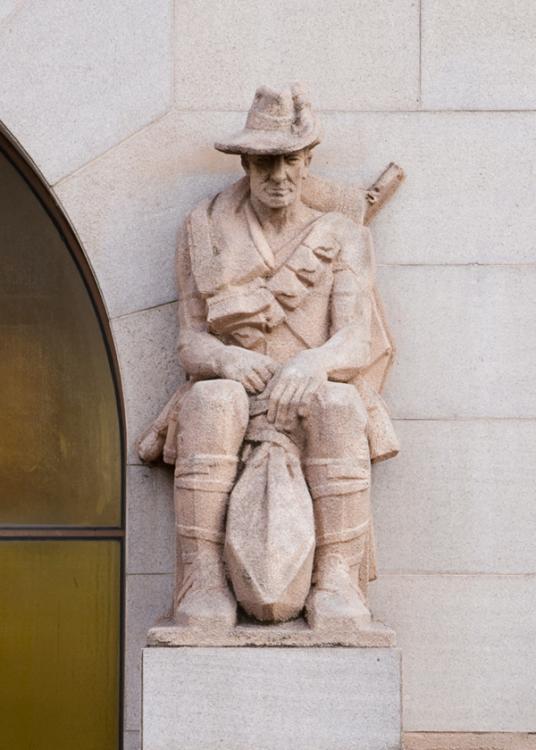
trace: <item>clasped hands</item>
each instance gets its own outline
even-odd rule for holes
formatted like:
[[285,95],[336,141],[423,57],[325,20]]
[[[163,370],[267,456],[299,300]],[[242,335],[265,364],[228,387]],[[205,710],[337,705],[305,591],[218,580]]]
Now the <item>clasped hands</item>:
[[309,401],[327,380],[326,369],[320,365],[314,350],[307,350],[298,354],[283,364],[278,364],[268,356],[247,350],[242,349],[220,366],[222,377],[239,381],[249,393],[266,394],[268,401],[267,419],[278,429],[288,429],[298,417],[307,416]]

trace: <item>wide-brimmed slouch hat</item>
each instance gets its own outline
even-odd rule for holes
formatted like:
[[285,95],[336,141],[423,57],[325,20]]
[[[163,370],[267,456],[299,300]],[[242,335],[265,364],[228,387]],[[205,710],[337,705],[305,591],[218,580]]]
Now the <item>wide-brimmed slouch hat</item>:
[[312,147],[319,143],[321,134],[318,122],[300,84],[295,84],[279,92],[262,85],[257,90],[243,130],[225,140],[214,144],[216,149],[225,153],[236,154],[281,154],[295,152],[307,147]]

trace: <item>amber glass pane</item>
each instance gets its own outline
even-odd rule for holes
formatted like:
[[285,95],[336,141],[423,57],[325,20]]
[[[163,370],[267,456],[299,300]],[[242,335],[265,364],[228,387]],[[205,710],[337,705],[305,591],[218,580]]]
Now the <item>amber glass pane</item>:
[[99,323],[80,273],[55,225],[19,173],[0,152],[0,525],[120,526],[120,434],[113,380]]
[[0,546],[0,747],[13,750],[117,750],[119,690],[120,576],[120,541],[9,541],[3,540]]

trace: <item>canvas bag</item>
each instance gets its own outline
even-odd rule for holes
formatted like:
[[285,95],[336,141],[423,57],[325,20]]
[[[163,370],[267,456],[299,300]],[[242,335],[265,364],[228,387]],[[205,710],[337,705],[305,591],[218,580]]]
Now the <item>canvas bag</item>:
[[312,499],[303,475],[297,446],[286,436],[267,423],[260,430],[256,421],[245,438],[249,443],[243,471],[230,496],[226,526],[225,555],[229,574],[237,599],[244,610],[258,620],[285,620],[299,616],[310,588],[315,545],[315,532]]

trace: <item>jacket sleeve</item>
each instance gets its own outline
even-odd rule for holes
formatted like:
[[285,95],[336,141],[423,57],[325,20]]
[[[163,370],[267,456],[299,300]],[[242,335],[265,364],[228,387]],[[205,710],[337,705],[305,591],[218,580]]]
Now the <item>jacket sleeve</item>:
[[178,348],[179,361],[184,369],[190,376],[201,379],[215,377],[220,377],[222,358],[226,349],[225,344],[208,332],[206,305],[196,286],[191,266],[190,251],[185,226],[179,232],[177,245],[176,264],[178,295],[178,321],[179,325]]
[[346,219],[339,238],[340,250],[334,261],[334,274],[330,310],[330,337],[343,339],[349,350],[349,358],[356,366],[352,368],[356,372],[367,365],[370,357],[372,292],[374,271],[372,265],[372,252],[370,232],[366,227],[358,225]]

